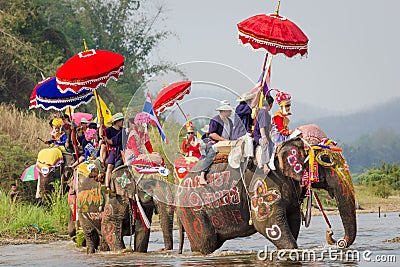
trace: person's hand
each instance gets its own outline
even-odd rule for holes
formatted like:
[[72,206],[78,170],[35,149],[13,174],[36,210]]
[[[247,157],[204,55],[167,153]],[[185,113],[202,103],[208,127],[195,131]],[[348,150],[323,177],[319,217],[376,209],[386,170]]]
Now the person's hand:
[[190,143],[189,142],[185,142],[184,147],[186,148],[184,149],[189,149],[190,147]]
[[263,147],[268,144],[268,141],[265,135],[264,137],[262,137],[260,141],[260,145]]
[[51,143],[51,141],[46,141],[43,143],[47,144],[47,145]]

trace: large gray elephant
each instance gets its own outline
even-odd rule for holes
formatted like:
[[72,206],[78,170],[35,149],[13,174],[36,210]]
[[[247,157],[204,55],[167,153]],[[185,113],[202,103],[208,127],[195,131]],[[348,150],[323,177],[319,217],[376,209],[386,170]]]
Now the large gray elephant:
[[[301,186],[301,181],[304,171],[309,171],[309,164],[306,160],[308,154],[305,149],[309,144],[305,135],[283,142],[277,147],[275,160],[276,170],[270,172],[267,176],[261,171],[246,171],[243,176],[239,169],[233,169],[225,164],[216,164],[211,167],[208,177],[209,185],[204,187],[197,186],[197,176],[187,175],[180,183],[180,193],[177,193],[177,215],[184,227],[190,241],[192,251],[196,251],[206,254],[211,253],[220,247],[226,240],[251,235],[257,231],[266,237],[279,249],[290,249],[298,247],[297,242],[301,221],[301,204],[305,195],[306,188]],[[311,185],[316,188],[322,188],[328,191],[330,196],[336,199],[345,232],[341,247],[348,247],[354,242],[356,235],[355,197],[351,178],[343,155],[336,150],[323,149],[314,151],[319,176],[319,180]],[[331,244],[335,243],[331,235],[327,235],[327,241]],[[221,190],[223,183],[231,187]]]
[[[78,217],[81,226],[85,235],[87,250],[88,253],[94,253],[96,249],[117,251],[125,248],[123,240],[123,236],[135,235],[134,246],[136,252],[147,252],[150,232],[145,229],[139,216],[133,217],[134,213],[138,211],[136,208],[138,199],[142,208],[151,224],[154,208],[157,207],[160,213],[160,220],[164,236],[165,249],[172,249],[172,227],[171,226],[173,218],[167,211],[166,205],[153,200],[153,198],[141,189],[136,186],[135,180],[127,166],[122,166],[115,169],[112,174],[111,179],[111,184],[113,193],[108,194],[104,194],[101,189],[103,178],[99,178],[99,171],[94,161],[89,161],[81,164],[77,167],[78,177],[77,203]],[[138,198],[135,197],[136,193]]]
[[146,219],[151,226],[153,212],[155,209],[159,213],[160,219],[160,225],[163,233],[165,250],[169,250],[173,249],[173,240],[172,231],[174,210],[172,206],[165,204],[169,202],[158,199],[152,197],[160,195],[157,191],[164,188],[167,183],[162,179],[157,178],[159,175],[140,175],[133,170],[132,166],[121,166],[113,172],[110,185],[111,190],[116,193],[109,194],[108,198],[106,199],[102,221],[102,234],[112,251],[116,251],[124,249],[125,245],[122,239],[123,233],[126,229],[130,228],[125,226],[130,223],[134,222],[133,227],[131,231],[135,233],[134,246],[136,252],[147,252],[150,234],[150,229],[146,229]]

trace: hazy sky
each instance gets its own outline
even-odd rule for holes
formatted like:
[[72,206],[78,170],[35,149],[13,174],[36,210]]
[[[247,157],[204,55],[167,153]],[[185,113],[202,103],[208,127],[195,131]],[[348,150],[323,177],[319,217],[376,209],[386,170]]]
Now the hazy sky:
[[[399,68],[399,47],[400,0],[346,0],[327,1],[305,0],[282,0],[280,14],[295,22],[309,38],[309,53],[307,57],[289,59],[281,55],[275,57],[272,64],[272,74],[271,83],[272,87],[288,91],[292,94],[293,100],[332,110],[351,112],[400,96],[400,91],[397,87],[400,81]],[[198,61],[208,61],[222,63],[239,70],[253,80],[252,83],[244,78],[236,85],[240,92],[250,90],[251,84],[257,80],[260,74],[265,52],[255,52],[239,44],[236,24],[245,19],[257,14],[274,12],[278,0],[204,0],[200,1],[184,0],[168,0],[163,3],[167,9],[167,19],[163,21],[164,27],[176,33],[179,38],[171,38],[157,51],[158,57],[178,63]],[[229,76],[221,72],[221,80],[230,80]],[[188,78],[194,80],[201,79],[189,72]],[[209,74],[205,69],[202,79],[207,79],[204,75],[219,74],[214,72]]]

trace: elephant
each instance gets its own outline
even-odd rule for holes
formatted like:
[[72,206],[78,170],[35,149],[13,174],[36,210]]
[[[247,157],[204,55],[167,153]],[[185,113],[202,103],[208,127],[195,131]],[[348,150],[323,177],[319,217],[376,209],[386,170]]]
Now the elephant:
[[64,190],[64,183],[72,176],[73,170],[69,167],[74,161],[74,155],[70,153],[66,152],[61,152],[58,148],[42,149],[38,155],[38,161],[35,167],[38,169],[39,175],[37,193],[37,198],[42,198],[45,194],[53,192],[54,190],[52,183],[58,179],[60,179],[63,183],[62,187]]
[[[156,175],[143,175],[139,176],[132,166],[124,166],[119,167],[113,171],[110,185],[112,190],[116,194],[110,194],[106,200],[104,210],[104,214],[102,220],[102,234],[112,251],[118,251],[124,249],[125,245],[122,239],[123,232],[129,229],[129,218],[135,218],[133,227],[131,231],[135,233],[134,246],[136,252],[147,252],[150,234],[150,229],[146,229],[151,224],[153,212],[156,209],[160,216],[160,225],[163,233],[165,250],[169,250],[173,249],[173,235],[172,237],[174,208],[166,201],[156,197],[161,195],[165,196],[165,194],[156,191],[167,188],[168,183],[163,179],[158,179]],[[149,222],[146,228],[146,218]]]
[[[81,227],[84,233],[87,250],[87,253],[94,253],[98,249],[102,251],[110,250],[101,235],[101,230],[102,208],[103,210],[105,200],[104,195],[101,191],[102,179],[101,181],[102,176],[99,176],[99,170],[96,166],[94,161],[87,161],[78,165],[74,171],[74,175],[75,179],[69,181],[70,189],[68,198],[70,207],[70,219],[68,225],[69,236],[75,235],[77,227]],[[73,216],[76,210],[77,215]]]
[[173,216],[167,212],[167,205],[156,201],[149,195],[137,186],[128,166],[121,166],[115,169],[112,174],[110,184],[112,192],[105,194],[101,189],[104,181],[102,176],[99,176],[99,167],[95,161],[88,161],[78,165],[77,169],[78,175],[78,182],[76,202],[77,202],[78,219],[85,235],[87,250],[88,253],[94,253],[97,249],[104,250],[119,251],[125,249],[125,245],[123,241],[123,236],[130,236],[135,235],[134,246],[136,252],[147,252],[150,230],[146,231],[140,218],[139,217],[133,218],[134,212],[137,211],[137,199],[151,224],[152,216],[155,206],[160,213],[161,226],[163,231],[165,248],[169,250],[172,249],[172,224]]
[[[312,185],[313,188],[321,188],[327,190],[330,196],[335,198],[345,231],[344,237],[341,241],[340,247],[348,247],[354,242],[357,230],[356,226],[355,201],[354,191],[350,174],[346,168],[347,164],[341,152],[337,149],[333,150],[327,149],[316,150],[311,153],[309,148],[318,142],[310,142],[310,132],[318,132],[323,138],[325,134],[315,125],[309,125],[305,127],[300,127],[303,131],[301,135],[285,141],[277,146],[274,161],[277,170],[271,170],[266,176],[262,170],[253,168],[252,170],[234,169],[222,163],[212,165],[208,177],[209,185],[202,187],[198,185],[198,177],[190,173],[180,181],[179,191],[176,195],[177,199],[177,215],[189,238],[192,251],[208,254],[213,252],[221,246],[227,240],[251,235],[256,232],[260,233],[273,243],[278,249],[298,249],[297,240],[302,219],[301,214],[301,203],[305,197],[306,189],[302,184],[303,174],[309,172],[309,160],[315,160],[319,176]],[[326,235],[328,244],[336,244],[331,232]],[[306,159],[308,154],[312,154],[316,157]],[[222,188],[223,183],[228,187]]]

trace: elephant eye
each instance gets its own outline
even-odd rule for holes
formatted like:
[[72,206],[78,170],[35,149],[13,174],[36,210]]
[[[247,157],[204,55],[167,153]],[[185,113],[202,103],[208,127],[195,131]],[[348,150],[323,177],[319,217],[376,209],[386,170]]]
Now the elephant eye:
[[316,158],[317,158],[318,163],[322,165],[323,166],[330,166],[334,165],[334,161],[333,163],[331,156],[330,158],[330,155],[324,153],[320,153]]

